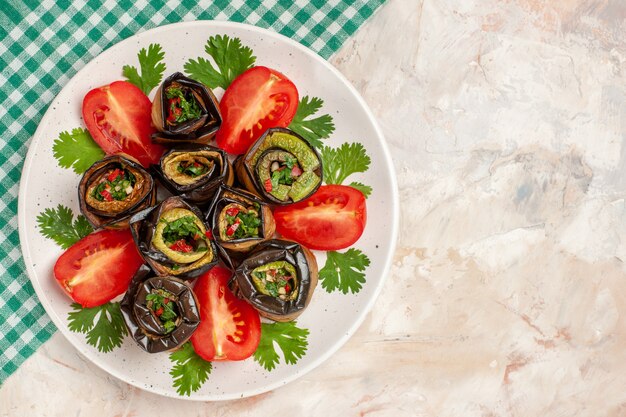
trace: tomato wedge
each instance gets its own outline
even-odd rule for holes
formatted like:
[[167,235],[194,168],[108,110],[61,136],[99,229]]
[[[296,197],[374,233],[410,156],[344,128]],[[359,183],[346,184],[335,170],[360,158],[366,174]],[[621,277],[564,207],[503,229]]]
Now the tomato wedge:
[[288,206],[278,207],[274,210],[274,216],[276,223],[276,230],[284,237],[295,241],[311,249],[322,250],[336,250],[348,247],[355,243],[362,235],[366,222],[366,203],[365,196],[358,190],[352,187],[340,185],[323,185],[310,197],[300,202]]
[[261,66],[257,66],[250,69],[238,76],[226,90],[220,104],[220,111],[223,119],[222,124],[216,135],[217,146],[229,153],[236,154],[242,154],[270,127],[287,127],[292,120],[296,113],[298,104],[298,92],[296,86],[280,72]]
[[82,110],[83,118],[91,135],[97,144],[108,154],[124,153],[135,158],[146,168],[158,162],[165,149],[164,147],[152,143],[151,136],[155,131],[151,123],[151,101],[139,88],[129,82],[117,81],[110,84],[92,90],[84,97]]
[[135,246],[130,230],[124,230],[103,230],[90,234],[73,245],[59,257],[54,267],[54,276],[61,287],[74,301],[85,307],[93,307],[101,305],[107,302],[126,291],[132,278],[144,261]]
[[216,266],[198,278],[194,291],[198,299],[201,322],[191,338],[194,349],[202,358],[208,361],[220,360],[243,360],[252,355],[257,348],[260,341],[261,330],[259,314],[250,304],[235,297],[228,287],[228,282],[232,275],[231,271],[222,267]]

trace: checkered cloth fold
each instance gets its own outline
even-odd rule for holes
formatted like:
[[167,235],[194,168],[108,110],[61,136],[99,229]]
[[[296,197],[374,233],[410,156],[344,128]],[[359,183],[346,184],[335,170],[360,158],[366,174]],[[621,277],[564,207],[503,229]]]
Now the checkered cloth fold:
[[0,285],[0,384],[56,330],[38,300],[28,279],[19,247],[17,223],[17,197],[22,166],[31,137],[51,101],[79,69],[108,47],[139,32],[169,23],[198,20],[227,20],[251,24],[271,29],[297,40],[327,59],[385,0],[297,0],[243,1],[217,0],[213,1],[179,0],[156,6],[146,1],[102,1],[73,2],[66,0],[0,0],[0,100],[2,111],[0,115]]

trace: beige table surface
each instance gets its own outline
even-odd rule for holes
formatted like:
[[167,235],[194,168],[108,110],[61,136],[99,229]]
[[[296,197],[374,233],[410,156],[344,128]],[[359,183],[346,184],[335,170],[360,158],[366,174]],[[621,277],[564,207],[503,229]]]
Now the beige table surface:
[[233,402],[199,403],[161,398],[120,382],[81,357],[59,332],[39,350],[0,388],[0,416],[372,416],[626,416],[626,147],[626,0],[390,0],[330,61],[357,86],[380,121],[394,158],[401,196],[400,238],[392,269],[380,298],[359,331],[335,356],[304,377],[270,393]]

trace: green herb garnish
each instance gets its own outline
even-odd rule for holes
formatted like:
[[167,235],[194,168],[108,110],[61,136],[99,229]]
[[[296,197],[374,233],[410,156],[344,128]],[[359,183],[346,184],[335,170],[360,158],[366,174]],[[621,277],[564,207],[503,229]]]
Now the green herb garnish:
[[176,321],[178,317],[175,300],[176,296],[168,291],[161,289],[156,289],[146,296],[147,306],[158,318],[168,334],[176,328]]
[[370,195],[372,191],[372,187],[363,184],[358,182],[353,182],[348,185],[362,192],[366,198]]
[[369,167],[371,160],[361,143],[344,143],[338,148],[331,148],[324,145],[321,149],[321,154],[323,162],[323,168],[324,182],[327,184],[342,184],[345,179],[351,174],[359,172],[365,172]]
[[136,182],[136,177],[128,170],[116,168],[115,170],[111,170],[103,180],[94,189],[92,193],[92,197],[99,201],[110,201],[114,200],[119,201],[123,201],[132,193],[132,189]]
[[141,71],[141,76],[138,72],[137,68],[127,65],[123,66],[123,75],[127,78],[129,82],[141,89],[147,96],[152,89],[160,84],[166,67],[165,63],[163,63],[164,55],[162,48],[159,44],[150,44],[147,50],[143,47],[138,54],[138,58]]
[[199,389],[207,379],[212,370],[212,366],[211,362],[206,361],[199,356],[193,348],[191,342],[185,342],[180,348],[169,355],[170,360],[175,363],[169,374],[173,377],[173,385],[176,389],[179,395],[189,395]]
[[313,97],[303,96],[299,103],[296,114],[288,127],[304,138],[313,146],[319,149],[323,146],[321,139],[328,139],[335,129],[332,116],[325,114],[314,118],[310,118],[323,106],[323,100],[317,97]]
[[193,178],[195,178],[207,172],[209,168],[205,165],[195,162],[191,162],[183,161],[177,166],[177,170],[179,173],[187,175]]
[[201,115],[201,110],[199,105],[193,94],[189,93],[185,94],[186,89],[171,86],[166,89],[166,97],[169,103],[168,116],[167,121],[173,124],[177,124],[192,120],[198,119]]
[[73,311],[68,314],[68,329],[74,332],[86,334],[88,344],[95,347],[101,352],[105,353],[111,351],[115,348],[121,346],[127,331],[120,308],[120,304],[116,302],[109,302],[100,306],[91,308],[83,308],[80,304],[76,303],[72,304]]
[[104,157],[105,153],[96,143],[86,129],[76,128],[69,132],[65,131],[60,133],[59,138],[54,141],[53,146],[53,155],[57,160],[60,166],[64,168],[72,168],[75,173],[80,174],[84,173],[91,165]]
[[201,235],[201,231],[195,222],[195,216],[184,216],[166,224],[168,225],[163,229],[163,240],[168,244],[172,244],[182,239],[188,240],[186,239],[194,240],[199,235]]
[[281,350],[286,364],[295,364],[306,352],[308,345],[307,338],[309,334],[308,329],[298,328],[296,321],[288,322],[261,323],[261,337],[259,345],[253,356],[256,361],[269,371],[273,370],[279,362],[280,358],[276,348],[277,347]]
[[236,77],[254,65],[256,58],[250,48],[242,45],[239,38],[231,38],[226,35],[221,36],[217,35],[209,38],[205,47],[205,51],[213,60],[217,68],[217,70],[209,60],[199,57],[195,60],[191,59],[185,63],[184,68],[189,77],[206,85],[212,88],[222,87],[224,90],[228,87]]
[[94,231],[92,227],[84,216],[78,215],[74,221],[72,210],[62,205],[58,205],[56,209],[49,208],[44,210],[37,218],[37,222],[42,234],[46,237],[52,239],[64,249],[68,248],[81,239]]
[[272,190],[278,188],[280,184],[288,185],[292,185],[296,178],[292,175],[292,171],[293,167],[297,164],[297,159],[288,155],[285,156],[285,161],[280,163],[280,167],[272,172],[271,178]]
[[370,264],[369,258],[358,249],[352,248],[343,253],[332,251],[327,252],[327,259],[325,265],[319,272],[319,277],[322,286],[328,293],[338,289],[345,294],[349,292],[356,293],[360,291],[365,280],[365,275],[363,272]]

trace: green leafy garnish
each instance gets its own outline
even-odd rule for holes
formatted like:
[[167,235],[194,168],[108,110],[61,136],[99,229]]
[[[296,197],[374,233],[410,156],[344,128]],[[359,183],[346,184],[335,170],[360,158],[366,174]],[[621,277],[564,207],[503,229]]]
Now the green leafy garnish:
[[369,167],[371,160],[361,143],[344,143],[338,148],[331,148],[325,145],[321,149],[321,154],[323,162],[323,172],[325,184],[342,184],[345,179],[351,174],[359,172],[365,172]]
[[147,307],[150,310],[157,316],[168,334],[176,328],[176,320],[178,316],[175,302],[173,301],[175,295],[163,289],[154,289],[152,293],[146,295]]
[[165,63],[163,63],[164,55],[162,48],[159,44],[150,44],[147,50],[143,47],[138,54],[138,58],[141,71],[141,76],[136,67],[127,65],[123,66],[123,75],[127,78],[129,82],[141,89],[147,96],[152,89],[160,84],[166,67]]
[[185,94],[181,88],[171,86],[166,89],[166,98],[170,100],[170,105],[167,122],[180,123],[191,120],[195,120],[201,116],[201,110],[195,98],[192,93]]
[[202,233],[196,223],[196,218],[193,216],[184,216],[166,224],[168,225],[163,230],[162,236],[164,241],[169,244],[173,243],[181,239],[191,238],[192,239],[197,235]]
[[191,59],[185,63],[184,68],[189,77],[206,85],[211,88],[221,87],[225,89],[229,86],[236,77],[254,65],[256,59],[251,48],[241,45],[241,40],[238,38],[231,39],[227,34],[222,36],[218,35],[209,38],[205,46],[205,50],[208,55],[212,57],[217,69],[213,65],[209,60],[199,57],[195,60]]
[[343,253],[332,251],[327,252],[327,259],[325,265],[319,272],[319,278],[323,287],[328,293],[338,289],[346,295],[349,291],[353,293],[359,292],[365,280],[365,275],[363,272],[370,263],[369,258],[359,250],[352,248]]
[[332,116],[326,114],[313,118],[309,117],[313,115],[323,106],[323,100],[317,97],[312,97],[304,96],[299,102],[296,114],[288,127],[297,133],[307,140],[311,145],[319,149],[323,146],[321,139],[328,139],[335,129]]
[[73,311],[68,314],[68,328],[74,332],[86,334],[88,344],[95,347],[101,352],[110,352],[115,348],[121,346],[123,339],[127,332],[120,308],[120,304],[116,302],[110,302],[100,306],[91,308],[83,308],[80,304],[76,303],[72,304]]
[[193,178],[195,178],[205,173],[210,169],[206,165],[195,162],[180,162],[176,169],[179,173],[187,175]]
[[170,360],[175,363],[174,367],[171,369],[170,374],[173,378],[173,385],[176,389],[179,395],[189,395],[193,392],[197,391],[207,379],[212,370],[212,366],[211,362],[206,361],[199,356],[194,350],[191,342],[185,342],[180,348],[169,355]]
[[60,133],[59,138],[54,141],[53,146],[53,156],[57,159],[60,166],[64,168],[72,168],[75,173],[80,174],[84,173],[92,164],[104,157],[105,153],[96,143],[86,129],[76,128],[69,132],[65,131]]
[[364,194],[366,198],[370,195],[372,191],[372,187],[363,184],[358,182],[353,182],[348,185],[360,191]]
[[276,345],[282,351],[284,359],[287,364],[295,364],[306,352],[308,345],[307,338],[309,334],[308,329],[297,328],[297,322],[277,322],[273,323],[261,323],[261,339],[258,347],[253,356],[256,361],[269,371],[273,370],[279,362],[279,355],[276,350]]
[[46,237],[52,239],[64,249],[68,248],[81,239],[89,234],[93,231],[92,227],[84,216],[78,215],[74,221],[72,210],[64,206],[59,204],[56,209],[48,208],[36,218],[42,234]]

